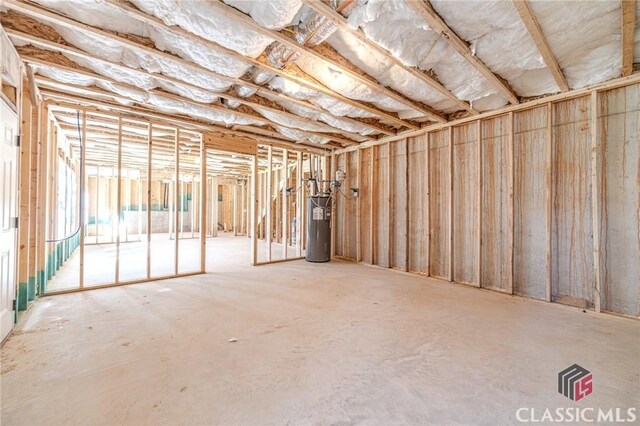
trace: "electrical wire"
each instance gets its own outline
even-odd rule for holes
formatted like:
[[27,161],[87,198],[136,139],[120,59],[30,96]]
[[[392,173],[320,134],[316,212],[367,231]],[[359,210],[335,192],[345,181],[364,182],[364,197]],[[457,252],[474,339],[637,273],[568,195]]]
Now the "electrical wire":
[[[78,137],[80,148],[80,167],[79,190],[79,204],[80,218],[84,214],[83,210],[84,190],[83,192],[84,170],[84,163],[83,159],[84,155],[84,144],[82,139],[82,135],[80,123],[80,113],[81,112],[77,111],[77,121]],[[60,239],[45,240],[46,243],[49,243],[65,241],[77,235],[80,231],[82,227],[82,219],[78,222],[78,227],[75,232],[68,236]]]

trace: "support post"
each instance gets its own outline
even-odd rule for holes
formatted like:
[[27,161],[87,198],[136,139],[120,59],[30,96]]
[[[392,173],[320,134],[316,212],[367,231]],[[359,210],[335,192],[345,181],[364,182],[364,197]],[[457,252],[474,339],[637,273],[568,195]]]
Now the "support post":
[[[38,260],[37,243],[38,239],[37,216],[37,207],[39,190],[38,181],[38,166],[40,141],[42,136],[40,116],[42,108],[34,88],[31,89],[32,105],[33,105],[31,122],[32,126],[32,141],[30,145],[30,172],[29,223],[29,236],[28,251],[29,255],[28,292],[28,299],[33,301],[38,293]],[[31,71],[30,67],[27,71]],[[32,83],[32,78],[29,82]]]
[[211,184],[212,198],[211,202],[212,212],[211,216],[212,226],[212,232],[211,236],[216,237],[218,236],[218,212],[219,208],[218,203],[219,196],[218,189],[218,180],[216,176],[211,179]]
[[373,145],[370,149],[370,160],[369,164],[368,175],[370,194],[369,199],[370,197],[369,221],[370,251],[370,264],[375,264],[375,258],[374,254],[375,246],[375,221],[375,212],[377,209],[376,185],[374,181],[374,165],[376,148]]
[[431,276],[430,269],[430,246],[431,226],[430,203],[430,133],[425,133],[425,167],[426,193],[425,197],[426,203],[425,202],[426,230],[425,240],[426,248],[425,252],[426,254],[426,273],[427,277]]
[[[334,202],[332,204],[332,212],[330,225],[331,227],[331,238],[330,255],[332,259],[335,256],[336,252],[336,224],[337,220],[336,218],[338,197],[333,197]],[[336,156],[332,151],[331,158],[331,166],[332,174],[330,178],[331,181],[336,178],[337,166],[337,161]],[[304,185],[301,187],[304,188]],[[337,191],[337,189],[334,190]]]
[[546,301],[552,302],[552,203],[553,199],[552,196],[553,192],[552,188],[553,182],[553,106],[551,102],[547,102],[547,127],[546,150],[545,176],[546,206]]
[[174,139],[175,159],[175,169],[174,192],[174,236],[175,240],[174,242],[175,246],[174,259],[174,272],[177,276],[179,268],[179,249],[180,227],[179,229],[181,215],[179,202],[181,194],[180,187],[181,180],[180,177],[180,164],[179,145],[180,129],[175,127]]
[[146,228],[147,234],[146,239],[147,247],[146,265],[147,279],[151,278],[151,270],[150,266],[151,254],[151,202],[152,180],[152,150],[153,128],[153,124],[149,122],[148,129],[148,152],[147,175],[146,212]]
[[305,231],[304,228],[302,212],[304,198],[302,181],[303,177],[302,170],[303,163],[302,158],[302,152],[298,151],[296,155],[297,162],[296,171],[296,236],[295,240],[296,246],[296,257],[302,257],[302,236]]
[[81,164],[81,170],[82,180],[80,184],[81,189],[80,200],[80,243],[79,266],[79,288],[84,288],[85,248],[85,236],[86,218],[87,214],[85,208],[86,198],[88,194],[87,188],[88,184],[88,178],[86,174],[86,160],[87,152],[86,129],[86,111],[82,111],[82,129]]
[[237,221],[238,215],[238,187],[237,183],[233,185],[233,235],[236,236],[238,235],[238,219]]
[[251,205],[251,201],[250,196],[251,198],[250,181],[250,175],[245,176],[247,179],[245,185],[245,208],[244,206],[245,212],[245,235],[248,239],[250,236],[250,224],[251,220],[250,219],[251,211],[250,207]]
[[393,224],[393,199],[391,183],[393,173],[392,142],[387,142],[388,155],[387,162],[388,179],[386,183],[388,211],[387,220],[387,233],[388,241],[387,260],[388,268],[392,268],[393,238],[392,226]]
[[454,264],[454,248],[453,244],[454,238],[453,221],[454,195],[453,184],[454,170],[453,147],[453,128],[451,125],[448,129],[448,139],[449,161],[449,200],[448,233],[449,265],[449,273],[448,280],[452,282],[454,278],[453,276]]
[[142,193],[143,195],[142,188],[142,184],[143,180],[142,177],[143,175],[142,170],[138,169],[138,176],[139,176],[137,184],[137,229],[138,237],[137,241],[140,242],[142,237]]
[[508,286],[508,290],[510,294],[514,294],[514,276],[515,272],[514,267],[514,248],[515,240],[514,236],[515,226],[514,210],[515,210],[514,202],[515,180],[515,158],[514,135],[515,131],[514,124],[514,116],[513,112],[509,112],[508,116],[509,124],[509,129],[508,144],[507,148],[508,152],[508,234],[508,261],[509,265]]
[[199,193],[200,199],[198,205],[200,211],[199,216],[200,223],[199,228],[199,234],[201,251],[200,270],[202,273],[206,272],[206,243],[207,203],[207,184],[206,186],[207,178],[207,153],[202,136],[200,138],[200,178]]
[[592,175],[592,207],[593,237],[594,279],[594,307],[596,311],[600,313],[602,300],[601,275],[600,235],[601,229],[600,217],[602,201],[600,190],[602,162],[601,157],[601,145],[599,139],[600,135],[599,116],[599,105],[598,92],[594,90],[591,94],[591,156],[592,163],[591,167]]
[[95,194],[96,192],[95,213],[95,232],[96,236],[95,240],[96,244],[99,244],[99,218],[100,196],[100,164],[97,164],[96,169],[96,189]]
[[258,158],[255,154],[252,158],[251,183],[251,248],[252,246],[251,255],[251,264],[256,266],[257,262],[257,219],[258,209],[257,202],[258,204],[257,196]]
[[358,196],[356,199],[356,262],[360,262],[362,259],[362,238],[361,233],[361,201],[362,197],[361,186],[361,172],[362,152],[361,148],[356,151],[356,186],[358,189]]
[[477,207],[476,226],[477,258],[476,283],[477,287],[482,287],[482,210],[483,206],[482,202],[483,178],[483,158],[482,135],[482,121],[480,118],[477,122],[477,177],[478,175],[477,184]]
[[288,201],[287,190],[289,178],[288,157],[288,150],[284,148],[283,153],[283,175],[282,198],[282,251],[282,258],[287,260],[288,250],[288,238],[289,228]]
[[403,268],[404,271],[409,271],[409,257],[410,249],[409,233],[410,211],[410,196],[411,194],[409,190],[410,178],[409,167],[409,145],[408,138],[404,138],[404,143],[405,153],[404,160],[405,164],[404,165],[404,194],[405,198],[404,209],[404,238],[405,252]]
[[[24,77],[22,85],[21,95],[17,100],[21,114],[20,127],[17,133],[22,135],[19,149],[18,178],[18,195],[19,209],[15,209],[19,219],[17,254],[17,273],[18,283],[16,299],[18,304],[17,310],[26,310],[29,297],[29,242],[30,236],[29,211],[31,184],[30,174],[31,152],[31,146],[33,142],[32,109],[28,80]],[[14,143],[3,139],[2,143]],[[2,186],[5,185],[3,176]]]
[[266,182],[266,187],[267,201],[265,207],[265,212],[266,242],[266,261],[269,262],[272,260],[272,246],[273,226],[271,214],[273,197],[273,191],[272,187],[273,177],[273,154],[272,146],[267,146],[267,159]]
[[119,283],[120,279],[120,233],[120,215],[122,200],[121,195],[122,191],[122,119],[120,115],[118,118],[118,140],[117,163],[117,180],[116,187],[117,185],[116,206],[116,247],[115,284]]
[[48,111],[45,107],[44,101],[40,103],[40,121],[39,126],[40,130],[38,162],[38,185],[37,208],[36,216],[38,221],[37,228],[37,233],[38,285],[38,291],[40,295],[44,294],[46,290],[46,279],[47,260],[46,243],[46,188],[48,181],[46,178],[46,165],[48,142],[48,130],[47,126],[48,118]]

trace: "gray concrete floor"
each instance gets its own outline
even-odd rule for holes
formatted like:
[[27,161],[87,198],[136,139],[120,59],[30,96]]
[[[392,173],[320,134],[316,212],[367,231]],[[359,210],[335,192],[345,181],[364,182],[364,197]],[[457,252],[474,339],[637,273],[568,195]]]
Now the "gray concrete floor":
[[[84,286],[89,287],[98,285],[111,284],[115,282],[116,261],[116,243],[105,242],[100,244],[85,244],[84,275]],[[120,281],[128,281],[146,279],[147,251],[146,235],[142,235],[143,241],[137,241],[121,242],[120,247]],[[152,277],[157,277],[175,274],[175,239],[170,239],[169,234],[163,233],[152,234],[150,249],[150,271]],[[80,248],[78,248],[61,267],[47,284],[47,292],[52,292],[79,288],[80,266]],[[191,233],[185,233],[185,238],[179,239],[178,248],[178,273],[185,273],[200,271],[200,244],[199,237],[191,238]],[[245,259],[249,259],[248,253]]]
[[[640,400],[640,322],[471,288],[401,273],[342,262],[315,264],[298,261],[251,268],[245,265],[250,242],[244,237],[217,238],[207,257],[211,274],[45,298],[40,300],[1,350],[1,421],[2,425],[82,424],[514,424],[517,407],[551,408],[564,407],[636,407]],[[575,403],[556,392],[557,373],[576,362],[593,373],[594,393]]]
[[[85,261],[84,286],[88,287],[115,283],[116,265],[116,244],[106,241],[99,244],[91,243],[85,245]],[[120,245],[120,258],[127,261],[122,261],[119,266],[119,281],[129,281],[146,279],[147,248],[146,235],[142,235],[144,241],[123,241]],[[175,274],[175,240],[169,238],[169,234],[157,233],[152,235],[150,257],[150,272],[152,278]],[[78,248],[62,266],[47,284],[48,293],[79,288],[80,272],[80,249]],[[178,254],[178,270],[179,274],[200,271],[200,241],[197,232],[195,238],[191,238],[189,233],[185,233],[185,238],[179,239]],[[224,248],[225,243],[216,243],[217,238],[230,238],[233,233],[218,231],[218,237],[208,237],[207,242],[212,248],[219,247]],[[259,262],[266,262],[268,258],[268,246],[264,240],[259,240],[257,254]],[[282,244],[272,243],[271,250],[271,261],[284,259]],[[292,258],[296,257],[297,253],[295,246],[288,246],[287,257]],[[242,259],[247,263],[250,258],[249,245]]]

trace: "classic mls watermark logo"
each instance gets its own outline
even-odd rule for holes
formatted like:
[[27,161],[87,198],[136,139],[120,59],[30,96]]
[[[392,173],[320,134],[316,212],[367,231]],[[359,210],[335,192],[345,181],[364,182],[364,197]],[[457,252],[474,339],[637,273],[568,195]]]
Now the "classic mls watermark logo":
[[[524,423],[634,423],[638,420],[637,407],[601,407],[585,406],[583,402],[572,406],[548,408],[521,407],[516,410],[515,416],[518,421]],[[593,393],[593,373],[577,364],[573,365],[559,372],[557,376],[557,386],[558,392],[572,401],[577,402]]]
[[589,395],[593,392],[593,377],[592,373],[577,364],[573,364],[573,365],[558,373],[558,392],[568,398],[574,401],[578,401]]

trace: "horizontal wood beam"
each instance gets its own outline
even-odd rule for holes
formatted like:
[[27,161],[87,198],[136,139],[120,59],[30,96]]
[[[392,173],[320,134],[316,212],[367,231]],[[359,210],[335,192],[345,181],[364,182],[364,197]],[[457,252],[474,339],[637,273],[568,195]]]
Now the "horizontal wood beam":
[[256,142],[252,140],[231,135],[227,135],[215,132],[203,132],[203,138],[205,147],[217,150],[236,152],[251,155],[257,155],[258,151]]
[[553,77],[561,92],[569,91],[569,87],[565,78],[553,53],[532,10],[528,0],[513,0],[513,3],[523,22]]
[[502,79],[493,73],[470,49],[468,43],[459,37],[445,22],[437,13],[428,0],[407,0],[407,4],[421,17],[425,20],[430,27],[435,31],[457,52],[462,56],[490,83],[499,90],[501,94],[507,98],[511,104],[518,104],[519,100],[512,88]]
[[396,65],[402,68],[421,81],[426,84],[457,105],[461,109],[468,111],[473,114],[477,114],[479,112],[471,107],[469,103],[458,98],[438,81],[415,67],[407,66],[395,56],[382,47],[368,38],[361,29],[354,29],[348,23],[346,18],[326,4],[320,0],[307,0],[307,5],[321,15],[330,20],[338,27],[356,37],[368,47],[390,60]]

